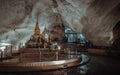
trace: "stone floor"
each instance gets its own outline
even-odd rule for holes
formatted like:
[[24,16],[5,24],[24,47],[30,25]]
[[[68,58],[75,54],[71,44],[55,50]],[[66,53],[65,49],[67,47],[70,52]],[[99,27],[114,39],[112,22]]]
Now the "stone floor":
[[85,74],[86,75],[120,75],[120,71],[119,73],[120,67],[120,60],[119,60],[115,58],[102,56],[90,55],[89,55],[91,59],[91,61],[86,65],[88,69]]
[[85,65],[71,68],[67,69],[54,70],[50,71],[35,72],[30,72],[16,73],[0,73],[0,75],[120,75],[120,60],[117,60],[119,59],[103,56],[101,56],[93,55],[85,53],[86,54],[91,58],[90,62]]

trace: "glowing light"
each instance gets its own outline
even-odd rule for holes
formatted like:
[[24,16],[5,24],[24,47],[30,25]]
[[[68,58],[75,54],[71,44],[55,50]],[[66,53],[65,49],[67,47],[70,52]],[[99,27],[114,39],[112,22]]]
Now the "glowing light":
[[10,46],[12,44],[8,43],[0,43],[0,50],[3,51],[5,50],[6,46]]
[[62,49],[60,48],[62,47],[58,46],[58,50]]
[[64,64],[65,62],[65,60],[61,60],[63,61],[53,61],[51,62],[57,65],[60,64]]
[[85,38],[83,34],[80,34],[80,37],[83,41]]
[[2,47],[0,47],[0,50],[3,51],[4,51],[6,47],[4,46]]

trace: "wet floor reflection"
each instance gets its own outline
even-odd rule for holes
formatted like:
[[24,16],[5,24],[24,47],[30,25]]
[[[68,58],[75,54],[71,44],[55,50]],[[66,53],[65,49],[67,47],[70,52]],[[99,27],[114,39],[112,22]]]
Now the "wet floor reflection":
[[87,70],[87,66],[83,66],[79,67],[75,67],[67,69],[54,70],[50,71],[46,71],[34,72],[29,72],[15,73],[0,73],[0,75],[37,75],[35,74],[40,75],[82,75],[86,74]]

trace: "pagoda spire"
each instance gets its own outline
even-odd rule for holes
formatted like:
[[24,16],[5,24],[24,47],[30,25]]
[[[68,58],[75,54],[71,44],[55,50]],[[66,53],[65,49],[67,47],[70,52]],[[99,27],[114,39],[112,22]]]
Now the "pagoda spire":
[[46,26],[45,24],[45,26],[44,30],[46,34],[47,31]]
[[35,25],[34,35],[40,35],[40,30],[38,21],[38,17],[37,15],[36,27]]

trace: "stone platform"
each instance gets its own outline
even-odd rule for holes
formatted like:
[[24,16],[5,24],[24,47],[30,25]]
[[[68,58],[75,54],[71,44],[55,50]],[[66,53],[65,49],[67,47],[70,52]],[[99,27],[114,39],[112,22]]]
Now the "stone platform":
[[26,49],[21,49],[20,51],[20,55],[15,58],[7,60],[5,60],[2,62],[0,62],[0,72],[19,72],[34,71],[48,70],[61,69],[68,68],[76,66],[81,65],[89,61],[89,58],[87,56],[83,56],[79,53],[73,54],[73,55],[68,51],[66,51],[62,52],[58,50],[38,50],[30,49],[24,50]]
[[76,59],[63,60],[55,61],[40,62],[36,62],[26,63],[0,63],[0,72],[19,72],[34,71],[49,70],[57,69],[61,69],[75,66],[80,65],[81,59],[80,58],[76,58]]

